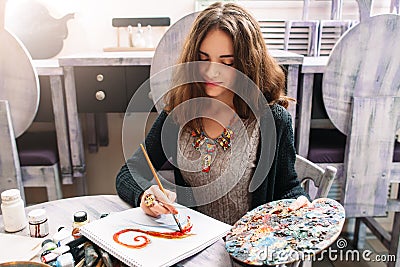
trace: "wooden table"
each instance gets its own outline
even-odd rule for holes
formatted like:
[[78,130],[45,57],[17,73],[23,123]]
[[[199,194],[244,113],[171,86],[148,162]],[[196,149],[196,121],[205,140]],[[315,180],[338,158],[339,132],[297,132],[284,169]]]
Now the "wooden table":
[[[110,52],[75,55],[59,58],[59,65],[63,68],[68,122],[70,147],[71,153],[73,176],[78,177],[84,176],[85,170],[85,164],[82,132],[78,115],[77,95],[74,72],[74,67],[113,66],[150,66],[155,51],[135,51],[133,52]],[[300,66],[303,61],[303,56],[286,51],[278,50],[271,50],[270,53],[276,60],[278,64],[287,66],[287,95],[297,99],[298,78]],[[289,110],[293,119],[293,127],[294,129],[296,114],[296,105],[290,105]]]
[[[47,202],[27,207],[25,210],[27,215],[32,209],[43,208],[47,211],[49,226],[49,238],[55,233],[60,226],[72,227],[73,219],[73,214],[77,211],[83,210],[87,212],[89,220],[92,221],[99,219],[101,214],[122,211],[131,207],[116,195],[97,195],[95,196],[86,196],[70,198]],[[223,267],[232,265],[228,254],[225,250],[223,239],[217,242],[201,252],[177,264],[179,266],[183,266],[188,267],[193,266],[219,266]],[[26,228],[14,234],[20,235],[29,236],[29,230],[27,226]],[[0,232],[5,233],[2,217],[0,214]]]
[[322,57],[304,57],[302,66],[301,67],[301,73],[303,77],[303,82],[300,86],[299,91],[299,98],[300,98],[298,115],[297,136],[296,148],[298,154],[304,157],[308,156],[309,139],[311,124],[311,113],[312,105],[313,89],[314,75],[317,73],[324,73],[329,57],[326,56]]

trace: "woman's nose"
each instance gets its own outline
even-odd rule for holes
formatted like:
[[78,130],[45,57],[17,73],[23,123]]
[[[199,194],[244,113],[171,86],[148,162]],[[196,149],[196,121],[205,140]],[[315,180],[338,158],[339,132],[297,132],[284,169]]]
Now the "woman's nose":
[[206,70],[206,74],[208,77],[213,78],[217,77],[221,74],[220,71],[220,67],[218,63],[210,62],[209,62]]

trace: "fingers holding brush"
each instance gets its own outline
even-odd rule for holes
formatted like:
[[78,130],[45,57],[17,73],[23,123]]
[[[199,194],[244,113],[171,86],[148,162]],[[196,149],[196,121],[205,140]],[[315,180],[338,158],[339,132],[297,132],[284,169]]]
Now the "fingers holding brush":
[[[141,150],[142,148],[143,153],[157,183],[158,187],[151,186],[149,189],[154,192],[149,193],[154,195],[156,199],[154,203],[158,198],[160,206],[164,208],[163,212],[168,211],[167,213],[172,213],[174,219],[180,231],[182,231],[182,229],[179,221],[176,216],[177,212],[177,211],[174,206],[173,208],[172,202],[176,199],[176,194],[170,191],[164,189],[164,188],[158,176],[156,171],[153,166],[149,157],[143,145],[144,144],[140,144]],[[150,198],[147,208],[150,209],[149,211],[158,207],[156,204],[152,207],[152,202]],[[157,210],[155,211],[151,211],[154,212],[160,212]],[[158,213],[154,213],[152,214],[156,214]],[[161,192],[162,194],[159,193]],[[144,197],[146,196],[145,194]]]
[[162,214],[177,214],[178,212],[173,205],[173,201],[176,199],[176,195],[173,191],[165,190],[165,194],[160,190],[158,186],[153,185],[142,194],[140,207],[144,210],[144,212],[151,216],[156,217]]

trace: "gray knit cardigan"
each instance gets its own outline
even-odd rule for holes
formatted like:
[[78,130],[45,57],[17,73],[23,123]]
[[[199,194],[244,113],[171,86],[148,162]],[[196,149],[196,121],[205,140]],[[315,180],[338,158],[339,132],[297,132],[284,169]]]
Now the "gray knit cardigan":
[[[274,200],[292,198],[296,198],[301,195],[309,197],[300,185],[294,167],[296,157],[294,145],[294,138],[291,124],[292,122],[290,114],[281,105],[275,104],[270,107],[271,112],[267,111],[263,112],[260,117],[260,142],[257,155],[258,159],[257,167],[252,179],[255,181],[258,187],[252,192],[252,200],[251,207],[253,208]],[[140,206],[140,196],[145,190],[151,186],[150,180],[153,176],[140,147],[121,169],[116,178],[116,189],[119,196],[126,202],[135,207]],[[145,146],[149,156],[156,170],[159,170],[169,159],[176,162],[176,150],[167,158],[162,148],[161,138],[163,125],[168,123],[168,135],[177,137],[179,132],[179,127],[171,120],[166,120],[168,113],[162,112],[156,120],[145,139]],[[193,201],[193,196],[187,193],[191,190],[184,190],[180,191],[178,186],[177,193],[177,202],[184,205]],[[189,187],[184,181],[178,168],[174,167],[175,183],[177,185]],[[274,121],[276,131],[272,131],[273,127],[272,121]],[[262,181],[258,185],[256,181]]]

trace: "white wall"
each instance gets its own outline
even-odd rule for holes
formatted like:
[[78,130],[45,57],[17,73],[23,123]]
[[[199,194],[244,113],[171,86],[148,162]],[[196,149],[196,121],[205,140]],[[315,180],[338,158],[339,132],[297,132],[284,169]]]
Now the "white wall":
[[[170,17],[172,23],[189,13],[194,12],[197,5],[195,0],[166,0],[162,1],[158,0],[35,0],[46,7],[52,17],[59,18],[68,13],[75,13],[75,18],[68,22],[69,35],[64,42],[64,46],[58,56],[89,52],[100,52],[106,47],[115,47],[117,42],[116,29],[112,27],[112,18],[117,17]],[[302,19],[303,0],[276,0],[262,1],[237,1],[241,4],[247,7],[259,19]],[[329,19],[330,13],[331,0],[310,0],[309,19]],[[26,1],[34,1],[32,0],[8,0],[6,12],[6,26],[21,18],[12,15],[16,9],[23,10],[29,14],[30,10],[26,8]],[[343,19],[358,19],[358,8],[356,0],[344,0],[343,15]],[[389,12],[390,0],[375,0],[372,13],[376,14],[385,12]],[[127,46],[128,42],[128,35],[125,29],[122,33],[121,46]],[[156,44],[164,31],[153,30]]]
[[[64,47],[58,56],[73,54],[84,52],[101,52],[104,47],[109,47],[116,46],[116,29],[112,27],[112,18],[119,17],[171,17],[171,23],[173,23],[185,15],[194,11],[194,0],[176,0],[170,1],[148,0],[47,0],[34,0],[44,5],[48,9],[51,16],[58,19],[68,13],[75,13],[75,18],[68,22],[68,28],[69,32],[68,37],[64,42]],[[13,15],[16,8],[23,9],[25,0],[9,0],[7,4],[6,13],[6,26],[19,18]],[[24,12],[31,12],[28,8]],[[121,41],[127,41],[127,38]]]

